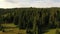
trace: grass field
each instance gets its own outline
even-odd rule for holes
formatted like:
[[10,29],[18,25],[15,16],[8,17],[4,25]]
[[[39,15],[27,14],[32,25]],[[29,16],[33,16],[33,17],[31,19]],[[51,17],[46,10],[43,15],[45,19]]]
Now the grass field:
[[[0,34],[26,34],[26,30],[23,30],[23,29],[20,30],[16,25],[14,25],[12,22],[11,24],[2,24],[2,26],[4,26],[4,27],[8,27],[8,28],[3,29],[5,30],[5,32],[0,31]],[[50,29],[48,30],[49,31],[43,34],[56,34],[56,29]],[[9,27],[10,27],[10,28]],[[15,27],[15,28],[14,28]],[[60,30],[60,29],[59,30]]]
[[59,28],[57,32],[57,29],[51,29],[47,32],[43,34],[57,34],[58,31],[60,34],[60,30]]
[[[26,34],[26,30],[19,30],[19,29],[16,25],[12,24],[2,24],[2,26],[7,27],[13,27],[11,28],[4,28],[5,32],[0,31],[0,34]],[[13,28],[14,27],[16,28]]]

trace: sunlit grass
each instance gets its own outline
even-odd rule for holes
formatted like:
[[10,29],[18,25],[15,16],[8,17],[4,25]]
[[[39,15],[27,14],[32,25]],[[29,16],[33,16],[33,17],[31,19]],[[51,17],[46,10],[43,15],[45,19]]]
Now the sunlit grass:
[[21,29],[21,30],[17,27],[16,26],[16,24],[15,26],[12,22],[11,24],[2,24],[2,26],[7,27],[15,27],[17,28],[4,28],[5,32],[0,31],[0,34],[26,34],[26,30]]
[[43,34],[56,34],[56,29],[51,29],[47,32]]

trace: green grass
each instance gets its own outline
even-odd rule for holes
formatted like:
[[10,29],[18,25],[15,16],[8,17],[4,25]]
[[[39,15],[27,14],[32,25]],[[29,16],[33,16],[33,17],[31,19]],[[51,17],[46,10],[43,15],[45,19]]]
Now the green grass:
[[15,27],[17,26],[12,23],[8,23],[10,24],[2,24],[2,26],[3,26],[6,27],[4,26],[9,27]]
[[56,29],[51,29],[47,32],[43,34],[56,34]]
[[0,34],[18,34],[18,33],[22,34],[26,34],[26,30],[20,30],[17,26],[12,23],[10,24],[2,24],[2,26],[7,27],[17,27],[15,28],[4,28],[5,32],[0,31]]

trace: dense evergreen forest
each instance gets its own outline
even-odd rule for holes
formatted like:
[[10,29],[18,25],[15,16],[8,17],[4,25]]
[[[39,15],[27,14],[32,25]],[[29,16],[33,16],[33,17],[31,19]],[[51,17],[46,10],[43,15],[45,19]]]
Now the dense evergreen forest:
[[33,34],[41,34],[45,32],[49,29],[56,28],[60,28],[60,8],[15,8],[11,9],[0,9],[0,27],[1,25],[1,24],[6,23],[15,23],[13,24],[18,25],[19,29],[26,29],[27,30],[27,34],[30,34],[28,33]]

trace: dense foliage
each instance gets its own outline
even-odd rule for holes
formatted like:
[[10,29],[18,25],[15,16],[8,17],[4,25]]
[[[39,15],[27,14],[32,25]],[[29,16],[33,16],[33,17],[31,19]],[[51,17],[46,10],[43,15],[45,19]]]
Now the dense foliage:
[[[50,28],[54,28],[58,27],[59,29],[60,25],[60,22],[59,24],[60,20],[60,8],[17,8],[13,9],[0,9],[0,23],[14,23],[14,24],[19,26],[20,29],[25,29],[29,30],[32,29],[34,34],[36,31],[38,31],[38,33],[45,32],[40,30],[42,30],[49,29]],[[35,30],[38,29],[39,29],[39,30]]]

